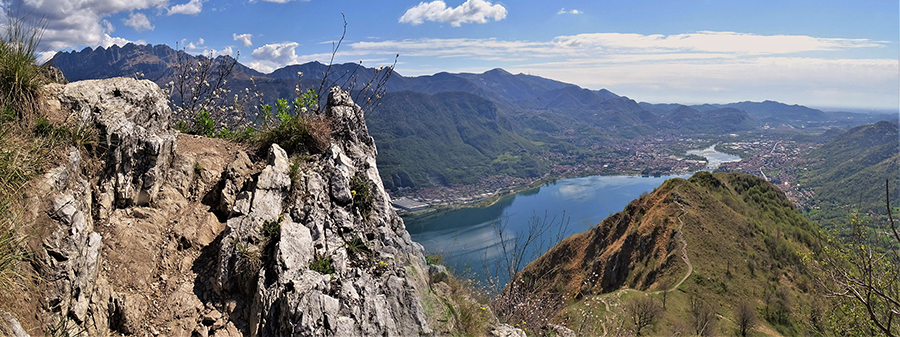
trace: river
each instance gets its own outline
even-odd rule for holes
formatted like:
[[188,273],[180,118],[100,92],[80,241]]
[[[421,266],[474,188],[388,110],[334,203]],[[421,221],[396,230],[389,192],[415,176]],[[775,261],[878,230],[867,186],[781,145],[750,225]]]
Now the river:
[[[623,210],[628,203],[645,192],[650,192],[666,180],[677,177],[686,178],[690,175],[654,177],[621,176],[595,176],[563,179],[529,190],[505,197],[488,207],[455,209],[422,217],[405,217],[406,226],[414,241],[423,245],[428,253],[442,255],[447,266],[484,284],[487,269],[493,275],[497,275],[496,263],[503,255],[497,225],[505,225],[506,237],[527,238],[529,226],[533,221],[552,222],[551,229],[525,250],[524,260],[519,267],[523,267],[548,249],[548,243],[541,247],[538,243],[555,241],[554,237],[564,238],[573,234],[586,231],[613,213]],[[708,157],[710,164],[735,160],[728,155],[716,152],[714,146],[707,149],[688,152]]]
[[708,163],[706,167],[707,170],[712,171],[716,169],[723,163],[740,161],[742,159],[738,156],[732,155],[716,151],[715,148],[717,144],[715,144],[705,149],[699,150],[693,150],[687,151],[687,154],[699,155],[707,158]]

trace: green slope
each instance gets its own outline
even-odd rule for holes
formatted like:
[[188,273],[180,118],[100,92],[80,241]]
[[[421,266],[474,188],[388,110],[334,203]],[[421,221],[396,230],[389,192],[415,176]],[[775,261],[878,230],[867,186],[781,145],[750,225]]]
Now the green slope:
[[815,201],[822,211],[812,212],[811,219],[827,225],[845,223],[848,213],[857,210],[863,213],[886,214],[884,187],[885,179],[891,179],[891,199],[894,206],[900,205],[900,195],[898,181],[900,177],[900,135],[897,124],[885,122],[855,127],[807,155],[808,169],[803,175],[803,183],[815,193]]
[[[661,301],[663,290],[678,285],[667,294],[667,309],[655,333],[669,335],[689,320],[689,303],[692,298],[711,304],[719,318],[715,335],[731,335],[734,327],[734,308],[739,301],[746,300],[766,322],[758,330],[798,336],[809,309],[818,297],[813,296],[814,274],[800,257],[819,250],[818,227],[801,216],[780,190],[762,179],[744,174],[699,172],[687,180],[678,178],[667,181],[651,193],[632,202],[621,212],[612,215],[587,232],[573,235],[524,268],[494,302],[495,311],[510,322],[527,322],[533,329],[548,323],[564,324],[587,335],[600,334],[616,327],[626,318],[622,307],[629,297],[652,297]],[[686,252],[690,265],[682,258],[682,246]]]
[[381,107],[366,116],[370,133],[378,145],[378,166],[387,188],[428,186],[473,183],[493,174],[502,173],[524,177],[539,177],[546,169],[537,157],[538,148],[529,141],[511,131],[513,122],[500,111],[494,103],[472,94],[459,92],[427,94],[409,92],[387,93]]

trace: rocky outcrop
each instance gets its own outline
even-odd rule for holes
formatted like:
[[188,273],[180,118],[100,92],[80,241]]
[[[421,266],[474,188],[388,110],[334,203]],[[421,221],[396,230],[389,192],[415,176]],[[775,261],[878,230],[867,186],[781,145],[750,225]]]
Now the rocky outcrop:
[[[281,336],[304,335],[331,336],[410,336],[431,334],[418,293],[426,291],[427,283],[422,247],[411,240],[401,220],[390,206],[389,198],[383,189],[376,166],[374,142],[367,132],[361,109],[351,101],[348,94],[336,89],[329,94],[327,113],[334,125],[334,141],[325,152],[304,162],[290,161],[283,149],[274,144],[269,150],[266,167],[247,185],[239,168],[229,169],[222,193],[220,208],[232,211],[218,251],[215,289],[224,299],[252,298],[246,312],[237,314],[246,320],[249,336]],[[234,197],[230,186],[249,186]],[[364,181],[361,185],[351,186],[351,181]],[[365,199],[354,197],[365,194],[373,197]]]
[[[169,127],[167,98],[153,82],[119,78],[111,80],[78,82],[66,85],[51,84],[46,87],[50,97],[49,105],[69,112],[63,118],[69,121],[86,136],[96,130],[99,141],[90,147],[101,155],[98,159],[83,152],[86,148],[70,148],[65,162],[34,181],[29,192],[30,207],[34,222],[46,228],[41,240],[42,248],[37,257],[42,278],[46,281],[44,295],[45,323],[51,330],[105,333],[110,329],[126,332],[136,331],[141,325],[136,321],[140,314],[133,311],[137,297],[115,292],[107,280],[107,273],[102,272],[103,256],[108,255],[103,236],[96,226],[111,227],[110,217],[117,217],[115,211],[148,204],[155,199],[166,178],[175,144],[175,134]],[[98,176],[85,175],[90,166],[97,166]]]
[[420,298],[428,292],[428,275],[421,246],[412,241],[383,188],[375,163],[376,148],[366,129],[362,110],[341,90],[330,92],[326,114],[333,122],[332,142],[323,154],[292,158],[278,145],[271,145],[263,162],[254,163],[254,154],[235,144],[209,138],[179,135],[169,128],[167,101],[156,85],[150,82],[120,78],[47,86],[65,119],[98,132],[99,143],[68,150],[67,161],[33,182],[28,194],[32,219],[44,228],[37,265],[44,280],[43,328],[65,333],[186,336],[366,336],[373,335],[404,336],[433,334]]
[[101,159],[107,164],[102,171],[97,198],[105,216],[115,208],[122,208],[134,205],[144,206],[150,203],[156,196],[166,177],[176,146],[176,135],[170,126],[170,112],[167,95],[153,82],[120,77],[106,80],[91,80],[75,82],[64,86],[51,85],[49,90],[58,92],[57,97],[62,107],[68,108],[71,113],[68,119],[73,120],[76,126],[99,131],[99,146],[103,151]]

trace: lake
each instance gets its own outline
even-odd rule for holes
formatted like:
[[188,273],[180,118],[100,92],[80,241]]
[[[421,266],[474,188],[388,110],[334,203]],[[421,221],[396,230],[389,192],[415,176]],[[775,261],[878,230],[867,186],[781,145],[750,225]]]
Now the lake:
[[[613,213],[623,210],[628,203],[645,192],[650,192],[666,180],[677,177],[686,178],[691,175],[654,177],[620,176],[593,176],[578,178],[561,179],[537,188],[505,197],[488,207],[456,209],[423,217],[404,217],[405,224],[413,240],[423,245],[429,254],[439,254],[443,256],[445,265],[484,284],[487,269],[493,275],[497,275],[496,262],[502,256],[497,224],[506,225],[506,237],[510,236],[523,238],[527,235],[530,221],[551,221],[553,225],[550,231],[542,235],[539,241],[550,242],[555,235],[564,238],[576,233],[585,232]],[[688,152],[704,156],[716,167],[722,162],[741,160],[738,157],[716,152],[714,146],[707,149]],[[536,243],[525,250],[525,258],[520,267],[523,267],[548,249],[547,245],[539,248]]]
[[[613,213],[621,211],[630,201],[638,197],[644,192],[649,192],[673,176],[657,177],[622,176],[591,176],[581,178],[561,179],[537,188],[503,198],[491,206],[479,208],[466,208],[448,211],[426,219],[406,219],[406,226],[414,241],[421,243],[429,254],[443,254],[445,264],[458,272],[466,272],[478,281],[485,281],[485,264],[493,266],[500,256],[499,237],[494,225],[504,222],[510,235],[522,237],[527,234],[529,223],[535,217],[540,220],[554,221],[550,233],[544,233],[541,239],[548,243],[556,233],[564,238],[573,234],[586,231]],[[545,246],[541,251],[536,251],[540,247],[532,246],[526,252],[522,267],[549,248]],[[496,268],[491,268],[492,273],[496,275]],[[567,223],[568,227],[559,225]]]

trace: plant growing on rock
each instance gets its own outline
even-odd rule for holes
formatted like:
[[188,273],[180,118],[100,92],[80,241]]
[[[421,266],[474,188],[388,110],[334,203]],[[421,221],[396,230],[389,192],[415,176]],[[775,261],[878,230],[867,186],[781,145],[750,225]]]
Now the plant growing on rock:
[[335,271],[333,266],[333,262],[332,257],[328,256],[321,255],[318,253],[316,253],[313,259],[310,263],[310,269],[315,271],[321,274],[333,274]]
[[373,209],[374,199],[372,192],[373,183],[369,178],[359,173],[358,173],[351,178],[350,185],[351,193],[353,197],[353,208],[359,212],[363,217],[368,217],[372,210]]
[[321,114],[315,114],[312,108],[318,98],[315,92],[311,89],[302,95],[310,96],[306,98],[299,97],[289,106],[287,99],[278,99],[274,107],[276,111],[272,112],[273,106],[260,102],[263,129],[258,133],[254,140],[262,148],[267,148],[272,144],[278,144],[290,154],[315,153],[323,153],[331,143],[331,119]]

